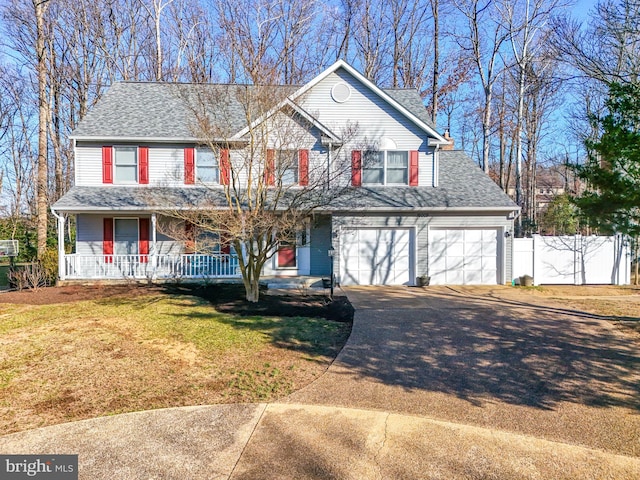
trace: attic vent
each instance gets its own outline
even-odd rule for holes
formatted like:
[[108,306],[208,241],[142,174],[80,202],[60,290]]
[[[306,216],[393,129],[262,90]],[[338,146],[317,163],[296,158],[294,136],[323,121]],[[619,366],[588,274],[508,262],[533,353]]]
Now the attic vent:
[[345,82],[341,82],[334,85],[331,91],[331,95],[334,101],[338,103],[343,103],[350,99],[351,93],[351,89]]

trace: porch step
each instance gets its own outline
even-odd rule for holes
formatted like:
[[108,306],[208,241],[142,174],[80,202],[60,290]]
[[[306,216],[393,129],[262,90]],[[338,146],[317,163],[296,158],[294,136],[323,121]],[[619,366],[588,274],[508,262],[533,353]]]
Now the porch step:
[[261,279],[261,283],[266,285],[269,290],[287,290],[304,289],[323,290],[322,277],[310,277],[306,276],[304,277],[264,277]]

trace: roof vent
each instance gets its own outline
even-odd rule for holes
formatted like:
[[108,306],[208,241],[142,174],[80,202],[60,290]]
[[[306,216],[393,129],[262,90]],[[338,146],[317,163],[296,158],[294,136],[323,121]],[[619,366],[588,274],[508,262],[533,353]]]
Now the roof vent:
[[331,91],[331,95],[334,101],[338,103],[343,103],[349,100],[351,93],[351,89],[347,84],[343,82],[339,82],[333,86]]

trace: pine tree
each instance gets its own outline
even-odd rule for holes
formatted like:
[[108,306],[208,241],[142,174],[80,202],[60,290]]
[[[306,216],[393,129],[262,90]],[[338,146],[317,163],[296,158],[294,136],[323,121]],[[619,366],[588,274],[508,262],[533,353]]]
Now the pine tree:
[[[640,84],[629,83],[623,84],[614,83],[610,86],[609,97],[606,103],[607,113],[604,117],[592,120],[602,133],[598,140],[585,142],[590,157],[585,164],[577,167],[577,175],[587,183],[587,190],[580,196],[574,199],[581,212],[593,228],[597,228],[602,233],[620,233],[628,235],[634,239],[636,259],[640,234]],[[636,261],[636,284],[638,278]]]

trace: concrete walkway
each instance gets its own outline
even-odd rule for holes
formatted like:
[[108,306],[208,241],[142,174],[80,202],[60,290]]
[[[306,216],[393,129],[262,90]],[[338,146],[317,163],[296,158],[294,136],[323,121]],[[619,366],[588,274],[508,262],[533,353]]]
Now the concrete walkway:
[[441,288],[418,289],[402,288],[388,289],[353,288],[346,291],[357,309],[354,329],[348,343],[327,373],[307,387],[279,403],[205,406],[139,412],[48,427],[0,437],[0,453],[78,453],[81,479],[250,479],[491,478],[512,479],[567,478],[640,478],[639,349],[609,323],[558,307],[527,304],[513,298],[500,299]]

